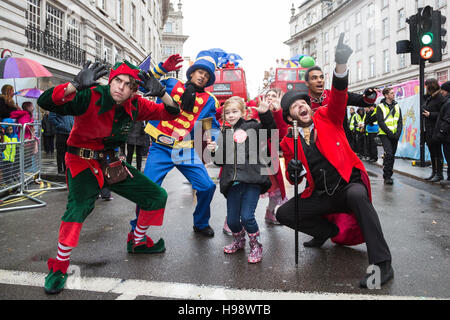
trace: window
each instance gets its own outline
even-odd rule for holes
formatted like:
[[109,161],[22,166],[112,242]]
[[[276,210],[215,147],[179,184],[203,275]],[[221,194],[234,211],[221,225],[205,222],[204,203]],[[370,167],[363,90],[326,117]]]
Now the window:
[[398,10],[398,29],[400,29],[405,28],[406,24],[405,8],[400,8],[402,9]]
[[356,51],[358,51],[362,50],[362,45],[361,34],[359,33],[357,34],[356,35]]
[[369,77],[374,77],[375,75],[375,58],[374,56],[370,56],[369,59]]
[[350,20],[348,19],[347,18],[344,22],[344,29],[346,32],[350,31]]
[[397,57],[399,57],[399,68],[405,68],[406,66],[406,54],[401,54]]
[[141,45],[144,46],[145,46],[145,30],[146,32],[145,20],[143,16],[141,18]]
[[123,27],[124,23],[123,6],[123,0],[117,0],[117,17],[116,17],[118,24],[122,25]]
[[362,79],[362,61],[358,61],[357,64],[357,69],[356,67],[357,71],[356,73],[357,79],[357,81],[361,81]]
[[282,81],[295,81],[297,76],[297,74],[296,70],[279,69],[277,73],[277,80]]
[[175,47],[173,46],[164,46],[163,49],[163,56],[168,56],[172,55],[176,53],[175,51]]
[[438,82],[443,83],[449,80],[448,75],[448,70],[443,71],[437,72],[437,78]]
[[362,24],[361,23],[361,13],[359,10],[355,15],[355,19],[356,25]]
[[327,65],[329,62],[329,53],[327,49],[324,53],[324,65]]
[[41,1],[39,0],[28,0],[28,9],[26,12],[26,18],[29,26],[36,28],[39,28],[41,23],[40,17],[41,11]]
[[382,34],[383,38],[385,38],[389,36],[389,20],[387,17],[382,20]]
[[325,32],[323,38],[324,44],[328,44],[329,40],[329,33],[327,32]]
[[134,37],[136,37],[136,7],[132,2],[131,7],[131,35]]
[[368,28],[368,44],[371,45],[375,44],[375,35],[376,35],[374,26],[372,26]]
[[96,61],[101,60],[102,60],[102,37],[96,34],[95,35],[95,47],[96,57]]
[[383,72],[386,73],[390,72],[390,64],[389,49],[387,49],[383,51]]
[[107,63],[111,63],[113,62],[112,43],[106,40],[104,40],[104,59]]
[[173,33],[173,24],[172,22],[168,22],[165,24],[164,31],[164,32],[169,33]]
[[388,6],[389,2],[388,0],[382,0],[382,8],[384,8]]
[[106,0],[98,0],[97,3],[98,7],[105,11],[106,11]]
[[46,17],[47,25],[46,27],[50,34],[51,35],[61,38],[63,37],[63,13],[62,11],[47,3],[47,13]]
[[147,50],[150,51],[151,49],[151,28],[148,28],[148,33],[147,40],[148,38]]
[[375,7],[373,3],[372,3],[368,5],[368,14],[367,18],[369,19],[374,17],[375,13]]
[[114,59],[114,63],[121,62],[124,60],[123,57],[123,50],[119,48],[116,48],[116,51]]
[[73,45],[79,47],[81,46],[81,34],[80,30],[81,30],[80,26],[80,22],[73,18],[70,18],[67,26],[69,42]]
[[[241,70],[224,70],[223,75],[223,81],[240,81],[242,77]],[[296,74],[295,70],[294,71]]]

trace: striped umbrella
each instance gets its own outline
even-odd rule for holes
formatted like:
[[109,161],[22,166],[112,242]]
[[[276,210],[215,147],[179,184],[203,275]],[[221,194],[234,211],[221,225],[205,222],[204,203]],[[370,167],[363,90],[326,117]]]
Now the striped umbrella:
[[43,92],[43,91],[37,88],[28,88],[26,89],[22,89],[15,93],[16,96],[20,96],[28,98],[32,98],[37,99]]
[[39,63],[31,59],[23,58],[8,57],[0,60],[0,79],[19,78],[24,78],[47,77],[52,77],[52,74],[43,66]]

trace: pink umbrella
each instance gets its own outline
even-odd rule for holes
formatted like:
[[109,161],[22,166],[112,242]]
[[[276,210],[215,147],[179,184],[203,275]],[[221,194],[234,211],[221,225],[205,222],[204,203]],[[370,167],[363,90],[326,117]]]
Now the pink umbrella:
[[26,89],[22,89],[15,93],[16,96],[20,96],[28,98],[32,98],[37,99],[43,92],[44,91],[37,88],[28,88]]
[[43,66],[39,63],[31,59],[23,58],[8,57],[0,60],[0,79],[17,78],[22,78],[45,77],[52,77],[52,74]]

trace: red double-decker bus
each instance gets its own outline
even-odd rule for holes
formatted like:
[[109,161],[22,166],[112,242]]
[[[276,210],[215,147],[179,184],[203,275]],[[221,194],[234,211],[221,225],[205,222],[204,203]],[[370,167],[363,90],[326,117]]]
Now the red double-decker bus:
[[222,68],[216,70],[215,75],[216,79],[215,82],[212,86],[206,88],[205,90],[210,92],[215,95],[221,105],[229,98],[232,96],[237,96],[242,97],[246,102],[248,99],[248,94],[246,81],[246,77],[244,69],[237,67],[231,63],[229,63]]
[[307,93],[308,89],[305,83],[305,75],[307,68],[298,67],[300,68],[276,68],[275,81],[270,84],[270,88],[280,88],[285,94],[287,91],[294,90],[303,91]]

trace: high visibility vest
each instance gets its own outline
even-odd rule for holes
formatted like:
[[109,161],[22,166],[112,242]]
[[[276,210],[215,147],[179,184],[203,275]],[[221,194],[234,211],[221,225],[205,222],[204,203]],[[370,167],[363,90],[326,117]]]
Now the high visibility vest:
[[[365,113],[363,118],[361,118],[361,117],[357,112],[356,116],[356,120],[358,125],[360,124],[364,124],[365,119],[366,115]],[[356,126],[356,131],[359,132],[363,132],[364,130],[364,128],[362,128],[358,126],[357,128]]]
[[[366,136],[369,133],[378,133],[379,129],[378,122],[376,121],[372,123],[374,124],[372,125],[367,125],[366,128]],[[371,117],[375,115],[376,115],[377,109],[378,108],[375,108],[371,116]]]
[[14,144],[7,144],[8,143],[14,142],[18,142],[18,138],[16,137],[11,138],[6,135],[4,135],[4,143],[6,143],[6,148],[5,149],[3,152],[3,157],[4,155],[3,161],[15,162],[16,149],[16,145]]
[[[382,110],[383,114],[383,118],[385,119],[385,123],[388,128],[391,132],[395,134],[397,132],[398,122],[400,118],[400,108],[398,104],[394,105],[395,113],[394,115],[392,111],[390,114],[389,114],[390,110],[388,106],[387,106],[383,103],[382,103],[377,106],[378,109],[378,107]],[[379,130],[379,135],[386,135],[386,134],[380,127]],[[387,118],[388,113],[389,115]]]
[[355,127],[354,128],[354,123],[355,117],[357,113],[354,113],[350,118],[349,129],[352,131],[354,131]]

